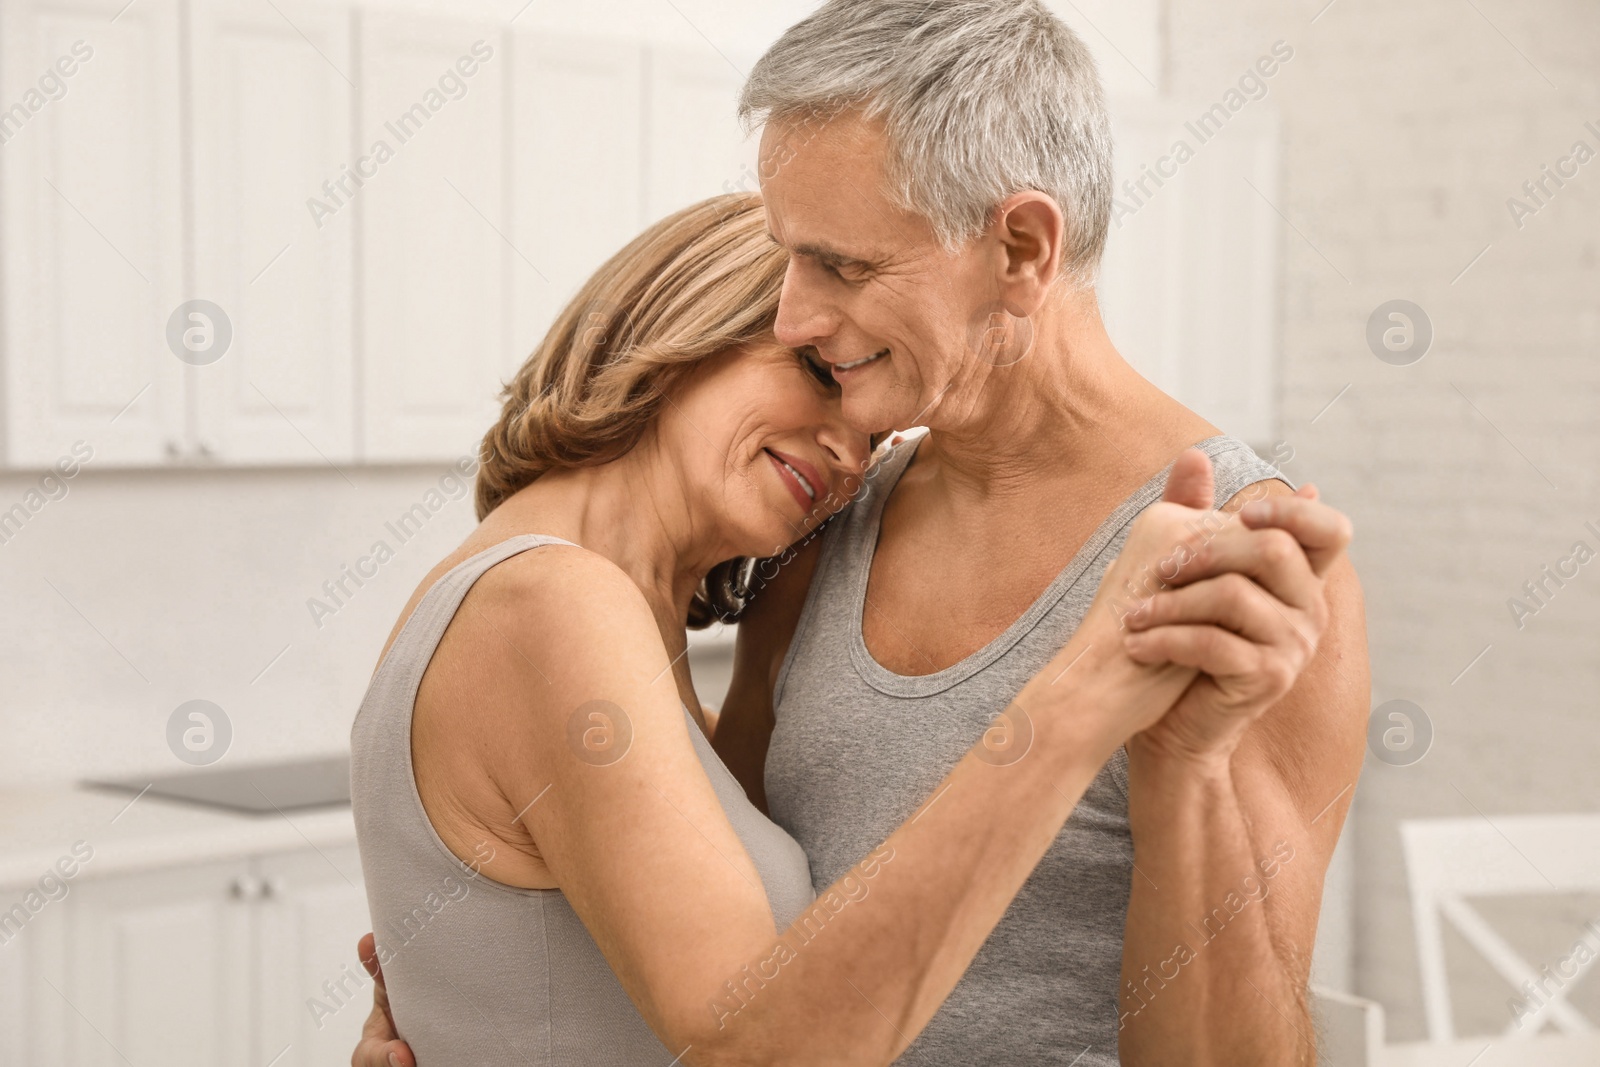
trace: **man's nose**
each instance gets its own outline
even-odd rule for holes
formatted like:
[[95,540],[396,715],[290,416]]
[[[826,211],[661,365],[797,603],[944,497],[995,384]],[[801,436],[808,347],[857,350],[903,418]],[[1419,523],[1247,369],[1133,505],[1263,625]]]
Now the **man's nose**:
[[774,329],[776,337],[780,344],[790,347],[816,344],[832,335],[837,325],[837,317],[831,314],[814,281],[808,278],[804,265],[791,260],[786,269]]

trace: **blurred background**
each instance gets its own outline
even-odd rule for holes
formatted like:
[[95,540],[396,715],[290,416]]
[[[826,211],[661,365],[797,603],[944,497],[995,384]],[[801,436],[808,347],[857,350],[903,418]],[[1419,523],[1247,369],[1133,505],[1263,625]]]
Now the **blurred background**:
[[[470,462],[498,391],[587,273],[646,224],[705,195],[757,188],[754,147],[733,118],[736,88],[764,46],[815,5],[797,0],[434,0],[0,0],[0,1064],[345,1064],[371,996],[353,947],[368,923],[348,809],[328,802],[355,711],[388,630],[419,579],[471,529]],[[1113,340],[1142,373],[1354,517],[1374,668],[1369,756],[1328,885],[1314,968],[1342,1064],[1599,1063],[1600,981],[1585,979],[1600,950],[1600,562],[1600,7],[1584,0],[1052,0],[1097,56],[1116,124],[1119,190],[1100,296]],[[704,700],[719,702],[732,652],[728,633],[706,632],[691,651]],[[167,775],[209,764],[262,772],[216,779],[191,803],[165,798]]]

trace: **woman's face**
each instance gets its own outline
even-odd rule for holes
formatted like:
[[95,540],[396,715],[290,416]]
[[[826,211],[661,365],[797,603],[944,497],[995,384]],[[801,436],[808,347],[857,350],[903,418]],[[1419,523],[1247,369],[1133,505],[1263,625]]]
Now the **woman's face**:
[[695,498],[694,513],[712,518],[718,529],[705,533],[724,542],[733,555],[772,556],[815,529],[859,491],[870,453],[868,436],[849,427],[842,418],[839,388],[814,350],[793,350],[768,337],[704,360],[672,395],[659,420],[660,441],[681,465],[686,491]]

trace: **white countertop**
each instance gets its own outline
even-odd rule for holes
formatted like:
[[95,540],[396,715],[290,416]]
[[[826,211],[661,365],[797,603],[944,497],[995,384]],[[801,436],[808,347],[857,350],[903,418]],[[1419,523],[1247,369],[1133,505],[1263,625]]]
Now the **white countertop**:
[[93,859],[83,865],[77,878],[96,878],[128,872],[305,848],[347,845],[356,840],[350,807],[306,809],[258,816],[221,810],[145,795],[135,800],[131,794],[63,786],[0,790],[0,887],[34,883],[81,839],[93,848]]
[[1436,1044],[1412,1043],[1385,1046],[1375,1067],[1513,1067],[1589,1067],[1600,1062],[1600,1034],[1562,1034],[1536,1036],[1519,1040],[1504,1038],[1476,1038]]

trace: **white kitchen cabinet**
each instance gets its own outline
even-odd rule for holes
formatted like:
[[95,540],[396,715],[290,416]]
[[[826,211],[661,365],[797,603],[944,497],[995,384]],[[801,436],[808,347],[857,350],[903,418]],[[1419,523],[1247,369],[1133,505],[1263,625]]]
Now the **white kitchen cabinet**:
[[124,10],[125,0],[9,0],[0,7],[0,99],[6,109],[0,153],[0,228],[3,250],[4,435],[7,462],[14,466],[49,466],[81,439],[91,446],[98,464],[154,465],[181,448],[185,429],[181,364],[166,347],[165,326],[183,291],[179,30],[178,0],[145,0]]
[[[498,393],[591,272],[647,224],[709,195],[757,188],[757,140],[741,131],[734,110],[744,72],[794,11],[732,12],[718,22],[710,0],[675,11],[635,2],[515,9],[410,0],[2,0],[0,19],[0,431],[7,467],[46,467],[84,440],[98,468],[203,463],[305,465],[448,461],[472,451],[498,413]],[[1275,199],[1276,151],[1268,108],[1254,104],[1111,238],[1101,298],[1114,337],[1148,377],[1233,433],[1263,442],[1274,432],[1278,219],[1263,197]],[[1166,149],[1188,111],[1159,96],[1159,5],[1103,2],[1061,8],[1099,54],[1116,99],[1119,183]],[[168,319],[191,298],[217,303],[233,329],[229,351],[213,363],[183,362],[167,346]],[[54,82],[58,60],[74,72]]]
[[[326,846],[100,878],[78,878],[65,902],[51,906],[69,928],[66,976],[54,978],[61,995],[37,980],[53,949],[46,942],[27,973],[7,973],[0,947],[0,991],[9,984],[48,1009],[47,997],[70,1002],[65,1029],[70,1044],[65,1061],[80,1067],[110,1067],[127,1062],[172,1067],[258,1064],[276,1067],[340,1067],[347,1064],[371,1002],[371,985],[355,957],[356,940],[370,928],[358,851],[352,845]],[[46,1028],[29,1024],[15,1041],[49,1042]],[[2,1061],[33,1064],[53,1061],[23,1058]],[[44,1017],[59,1023],[60,1011]]]
[[348,204],[360,191],[352,174],[351,107],[354,89],[349,9],[338,4],[248,0],[206,0],[192,4],[190,47],[193,137],[194,295],[219,304],[232,323],[232,346],[218,362],[186,368],[195,401],[194,449],[198,458],[240,463],[347,462],[355,457],[354,353],[351,314],[354,218]]
[[205,1067],[256,1062],[251,1050],[253,938],[249,899],[254,885],[248,860],[203,864],[73,883],[73,893],[61,906],[70,912],[71,978],[63,992],[74,1008],[71,1019],[72,1062],[80,1067],[111,1067],[123,1064],[161,1064],[165,1067]]
[[[66,925],[64,908],[54,902],[33,913],[22,928],[13,930],[10,919],[0,940],[0,1064],[34,1067],[66,1067],[70,1062],[66,1040],[68,1021],[73,1011],[62,993],[68,985],[65,975]],[[0,888],[0,908],[9,911],[38,887],[34,883]]]
[[371,986],[355,955],[356,940],[371,928],[358,852],[354,845],[263,857],[256,862],[262,895],[257,911],[260,1030],[256,1043],[257,1062],[265,1063],[282,1052],[274,1067],[342,1067],[347,1064],[371,1005]]
[[24,998],[31,990],[31,968],[24,954],[28,941],[20,938],[15,944],[0,945],[0,991],[0,1063],[30,1063],[29,1028],[26,1023],[26,1004]]
[[473,450],[497,412],[496,396],[508,358],[510,261],[518,252],[509,244],[507,182],[510,59],[505,35],[495,23],[373,12],[362,16],[360,28],[361,116],[358,140],[375,170],[355,201],[361,216],[362,409],[365,421],[365,458],[380,461],[424,460],[458,456]]
[[[99,466],[150,466],[175,462],[318,463],[351,459],[355,450],[351,321],[352,226],[314,226],[306,204],[349,158],[349,83],[331,64],[349,65],[349,10],[326,4],[247,5],[240,0],[205,0],[184,6],[190,20],[185,57],[177,0],[90,0],[82,5],[30,0],[0,14],[8,101],[83,41],[64,94],[22,124],[0,154],[4,242],[6,462],[12,466],[47,466],[84,439]],[[220,359],[203,366],[179,359],[168,345],[168,321],[182,302],[199,297],[220,305],[231,326],[232,342]],[[186,101],[179,93],[186,64],[193,80]]]
[[758,137],[744,135],[737,119],[736,103],[743,76],[730,60],[708,48],[651,47],[646,54],[646,222],[651,222],[704,198],[730,191],[758,191]]
[[644,223],[640,70],[641,50],[636,43],[529,31],[518,33],[513,42],[513,242],[524,255],[512,256],[513,342],[501,374],[509,379],[543,338],[555,318],[596,268],[638,234]]

